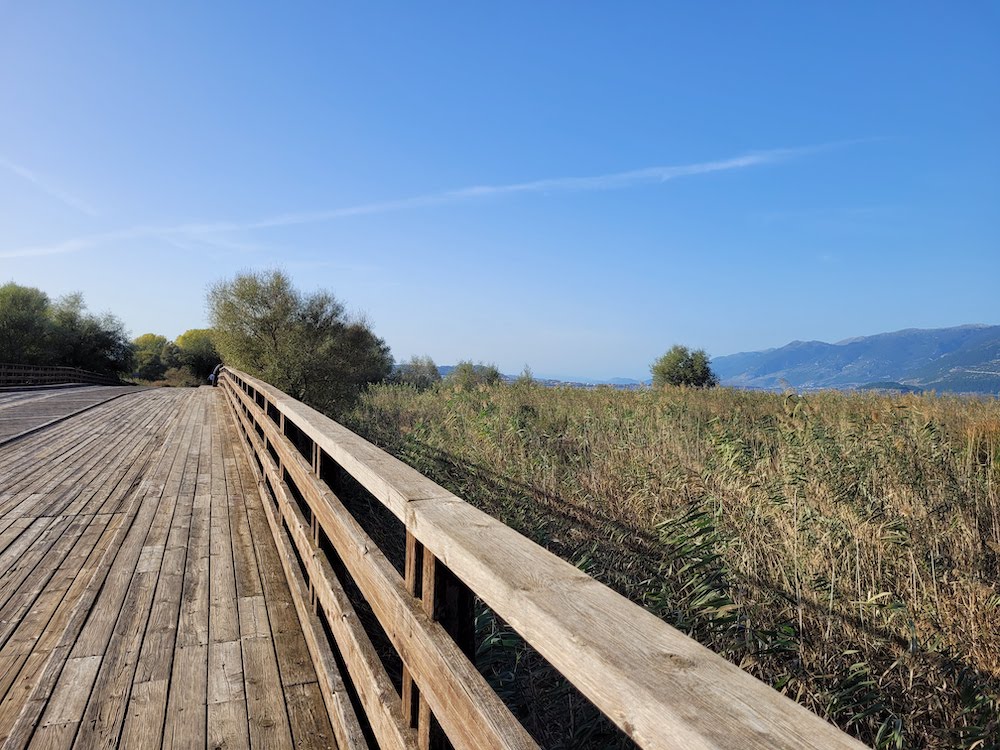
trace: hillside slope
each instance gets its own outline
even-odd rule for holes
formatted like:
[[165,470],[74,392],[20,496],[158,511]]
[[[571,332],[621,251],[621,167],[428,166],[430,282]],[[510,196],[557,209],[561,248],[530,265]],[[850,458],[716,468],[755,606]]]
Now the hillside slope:
[[833,388],[858,388],[874,383],[899,383],[907,386],[953,392],[1000,393],[1000,326],[967,325],[942,329],[911,329],[845,340],[834,344],[817,341],[795,341],[783,347],[764,351],[740,353],[713,359],[712,365],[724,385],[752,388],[777,389],[788,387],[810,389]]

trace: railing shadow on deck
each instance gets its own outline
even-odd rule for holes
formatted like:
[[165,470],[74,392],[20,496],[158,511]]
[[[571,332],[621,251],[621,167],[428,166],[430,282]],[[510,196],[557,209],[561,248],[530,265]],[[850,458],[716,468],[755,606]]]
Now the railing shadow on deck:
[[[631,602],[320,413],[245,373],[226,369],[220,380],[257,468],[264,504],[339,742],[345,747],[537,748],[537,744],[472,664],[474,600],[477,596],[641,748],[859,748],[861,744]],[[405,527],[402,571],[388,558],[324,480],[340,471],[350,476]],[[361,594],[403,666],[398,691],[351,603],[347,587]]]

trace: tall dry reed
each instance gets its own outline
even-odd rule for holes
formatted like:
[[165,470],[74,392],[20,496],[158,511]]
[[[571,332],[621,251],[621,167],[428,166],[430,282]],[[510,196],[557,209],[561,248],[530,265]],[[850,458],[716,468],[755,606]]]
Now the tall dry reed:
[[521,383],[467,391],[439,387],[423,392],[396,385],[372,388],[347,420],[352,427],[479,506],[589,572],[868,743],[882,747],[1000,748],[997,695],[1000,681],[1000,401],[952,397],[822,393],[804,397],[728,390],[611,390],[549,389]]

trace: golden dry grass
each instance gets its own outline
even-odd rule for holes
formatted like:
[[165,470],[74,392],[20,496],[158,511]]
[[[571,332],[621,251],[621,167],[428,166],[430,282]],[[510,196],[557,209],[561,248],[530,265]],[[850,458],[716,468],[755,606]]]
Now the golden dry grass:
[[464,391],[441,386],[421,393],[402,386],[371,389],[348,420],[351,426],[466,498],[575,563],[870,744],[888,747],[998,747],[997,698],[1000,676],[1000,401],[952,397],[825,393],[805,397],[736,391],[671,389],[634,391],[554,389],[521,384]]

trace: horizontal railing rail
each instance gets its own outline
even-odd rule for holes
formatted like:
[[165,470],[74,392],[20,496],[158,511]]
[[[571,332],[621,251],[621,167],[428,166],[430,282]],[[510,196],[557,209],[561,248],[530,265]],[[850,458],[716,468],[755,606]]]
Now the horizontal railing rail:
[[[239,371],[225,369],[220,379],[258,471],[266,513],[279,547],[297,609],[309,634],[307,639],[339,741],[346,747],[365,747],[365,735],[351,707],[357,705],[378,747],[532,748],[538,746],[469,660],[475,639],[470,619],[473,594],[480,598],[642,748],[861,748],[859,742],[592,578],[451,493],[336,422],[268,384]],[[405,568],[401,575],[325,480],[344,471],[402,523],[405,530]],[[402,689],[398,692],[347,593],[347,580],[363,597],[403,664]]]
[[72,367],[54,366],[41,366],[10,363],[0,363],[0,387],[17,386],[55,385],[77,383],[99,385],[121,385],[120,379],[114,376],[106,375]]

